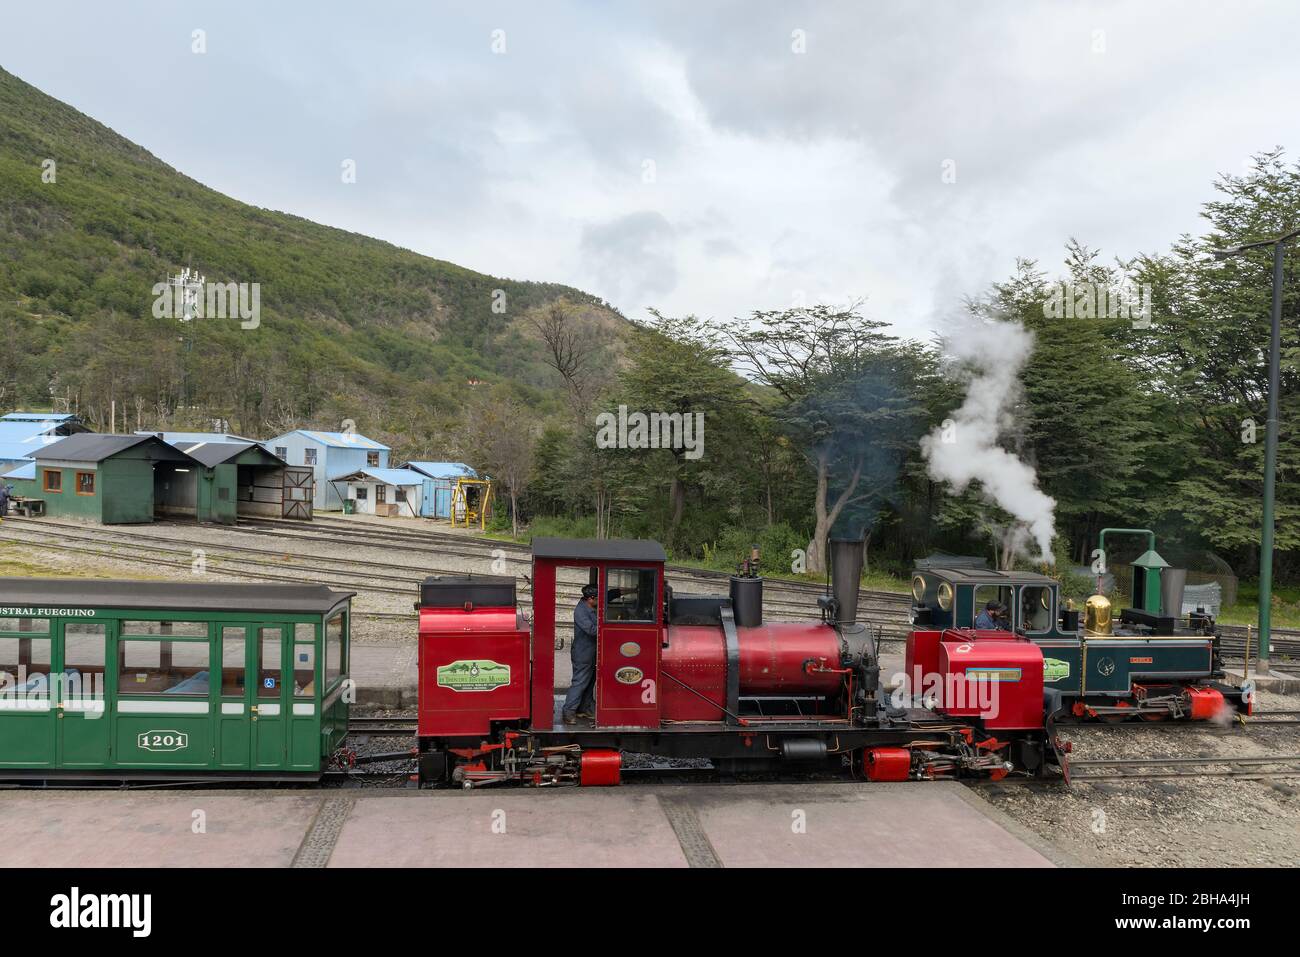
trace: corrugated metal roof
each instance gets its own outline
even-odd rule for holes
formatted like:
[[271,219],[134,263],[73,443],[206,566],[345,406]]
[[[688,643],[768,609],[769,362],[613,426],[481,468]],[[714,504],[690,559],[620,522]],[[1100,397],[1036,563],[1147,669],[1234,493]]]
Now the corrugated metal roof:
[[410,469],[366,468],[349,473],[341,478],[355,480],[353,476],[364,476],[380,483],[397,486],[405,486],[420,485],[428,479],[425,475]]
[[65,413],[61,414],[51,413],[15,411],[0,417],[0,422],[48,422],[56,424],[62,423],[78,418],[75,414]]
[[439,479],[444,478],[477,477],[476,471],[463,463],[445,462],[410,461],[406,464],[406,468],[418,471],[431,478]]
[[272,446],[275,442],[283,440],[287,435],[300,434],[329,447],[348,448],[354,448],[390,451],[389,447],[358,433],[342,433],[301,429],[262,443],[267,446]]
[[36,462],[30,461],[6,472],[0,467],[0,478],[19,480],[34,480],[36,477]]
[[155,456],[158,460],[173,461],[190,461],[189,457],[151,435],[127,435],[83,433],[62,439],[35,452],[32,457],[38,460],[48,459],[77,462],[99,462],[145,443],[153,443],[159,455]]
[[261,447],[247,442],[178,442],[169,444],[198,461],[209,468],[229,462],[251,448],[257,448],[261,453],[269,455]]
[[[0,461],[18,461],[29,457],[42,448],[62,440],[62,436],[54,434],[63,424],[58,418],[33,419],[21,418],[27,413],[11,413],[0,418]],[[63,419],[72,418],[65,415]]]
[[137,430],[135,434],[142,435],[154,435],[160,437],[169,444],[207,442],[239,442],[253,444],[260,444],[259,440],[227,433],[185,432],[178,432]]

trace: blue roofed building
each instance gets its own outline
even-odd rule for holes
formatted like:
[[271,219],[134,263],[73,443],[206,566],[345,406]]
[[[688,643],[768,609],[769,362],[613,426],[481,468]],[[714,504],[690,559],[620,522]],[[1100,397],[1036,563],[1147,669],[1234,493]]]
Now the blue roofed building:
[[337,484],[341,485],[354,513],[406,518],[431,517],[427,514],[432,505],[432,480],[413,469],[375,468],[366,467],[339,480]]
[[358,433],[346,433],[299,429],[260,443],[263,447],[290,465],[311,467],[314,472],[314,490],[313,505],[316,510],[342,510],[346,490],[343,479],[366,468],[387,469],[389,464],[390,447]]
[[12,412],[0,417],[0,476],[32,460],[33,453],[68,436],[90,431],[76,415],[32,412]]
[[406,464],[405,468],[419,472],[432,481],[432,500],[429,507],[423,514],[432,518],[449,518],[451,514],[452,492],[458,478],[478,478],[476,471],[464,463],[417,461],[411,461]]

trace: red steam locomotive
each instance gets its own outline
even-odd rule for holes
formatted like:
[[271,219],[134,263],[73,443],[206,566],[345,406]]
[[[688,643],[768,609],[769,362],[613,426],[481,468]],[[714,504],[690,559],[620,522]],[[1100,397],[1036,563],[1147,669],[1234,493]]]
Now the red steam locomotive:
[[[675,594],[664,580],[666,554],[657,542],[540,539],[533,541],[532,629],[517,605],[515,579],[477,576],[433,577],[423,583],[419,611],[419,776],[422,784],[474,787],[495,783],[608,785],[619,783],[624,753],[677,758],[706,758],[720,771],[839,767],[866,780],[887,781],[985,774],[1038,773],[1058,759],[1044,717],[1043,653],[1034,642],[1013,633],[948,628],[931,649],[940,695],[913,699],[907,689],[883,688],[877,637],[856,620],[863,547],[859,541],[833,541],[831,593],[818,599],[821,622],[764,622],[761,578],[750,564],[731,580],[728,595]],[[561,722],[555,688],[556,614],[568,619],[570,608],[557,608],[557,576],[561,569],[584,569],[599,599],[594,723],[576,727]]]

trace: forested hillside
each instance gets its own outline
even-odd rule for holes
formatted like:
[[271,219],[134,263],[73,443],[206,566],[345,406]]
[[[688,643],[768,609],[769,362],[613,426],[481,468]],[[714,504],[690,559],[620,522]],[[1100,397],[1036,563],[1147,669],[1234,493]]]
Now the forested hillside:
[[[426,454],[460,407],[470,383],[506,383],[519,398],[540,409],[555,405],[557,380],[542,364],[526,313],[563,297],[619,341],[629,325],[609,307],[570,287],[493,278],[369,238],[239,202],[197,183],[96,121],[0,69],[0,342],[0,406],[49,406],[53,398],[66,402],[97,428],[108,428],[109,409],[115,400],[119,425],[202,427],[223,418],[235,432],[262,434],[301,424],[337,428],[344,418]],[[203,318],[183,327],[174,319],[153,317],[154,287],[188,266],[205,275],[210,283],[260,283],[260,326],[244,330],[237,319]]]

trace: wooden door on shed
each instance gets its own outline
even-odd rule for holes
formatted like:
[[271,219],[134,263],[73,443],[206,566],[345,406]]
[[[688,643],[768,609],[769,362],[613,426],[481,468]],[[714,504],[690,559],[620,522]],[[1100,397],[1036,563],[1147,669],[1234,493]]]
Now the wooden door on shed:
[[314,491],[314,470],[309,467],[290,467],[283,469],[284,477],[282,507],[282,518],[312,519]]

